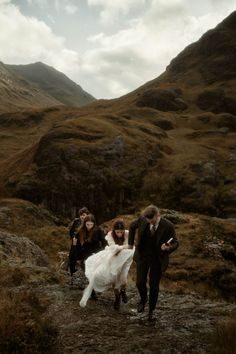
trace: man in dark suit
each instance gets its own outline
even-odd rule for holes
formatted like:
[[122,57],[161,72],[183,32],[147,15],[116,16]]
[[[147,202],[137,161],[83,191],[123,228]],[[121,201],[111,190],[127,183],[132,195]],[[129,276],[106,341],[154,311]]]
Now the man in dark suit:
[[[131,249],[135,245],[134,261],[136,262],[136,283],[140,296],[140,301],[137,310],[139,313],[143,312],[147,301],[147,284],[148,271],[149,273],[149,321],[155,321],[154,311],[156,306],[159,290],[159,285],[162,274],[168,266],[169,258],[170,253],[177,249],[178,243],[173,224],[169,221],[161,217],[158,208],[153,205],[149,205],[144,211],[141,216],[130,224],[128,245]],[[136,231],[138,229],[137,237],[135,237]]]

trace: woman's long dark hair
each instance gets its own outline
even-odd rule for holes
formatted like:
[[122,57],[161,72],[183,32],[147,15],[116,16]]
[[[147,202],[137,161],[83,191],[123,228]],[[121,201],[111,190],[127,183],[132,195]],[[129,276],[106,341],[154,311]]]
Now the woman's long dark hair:
[[[124,220],[119,219],[114,222],[112,228],[112,236],[114,240],[115,244],[119,245],[123,245],[125,240],[125,225],[123,221]],[[123,235],[120,237],[117,236],[115,232],[115,230],[123,230]]]
[[[93,239],[94,235],[94,231],[96,227],[96,222],[95,218],[93,214],[89,214],[84,218],[83,222],[78,231],[79,239],[80,239],[80,243],[82,244],[86,241],[91,242]],[[86,224],[87,221],[90,221],[94,223],[94,225],[92,229],[88,230],[87,231]]]

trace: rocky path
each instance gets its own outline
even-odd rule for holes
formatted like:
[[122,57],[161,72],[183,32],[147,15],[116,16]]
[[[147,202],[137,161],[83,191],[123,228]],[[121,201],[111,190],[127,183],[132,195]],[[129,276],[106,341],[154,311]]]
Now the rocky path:
[[209,353],[208,344],[210,335],[214,331],[217,321],[227,319],[230,315],[231,311],[236,309],[236,305],[223,302],[214,302],[198,296],[190,295],[178,295],[162,291],[159,298],[157,313],[157,320],[155,324],[148,323],[147,313],[140,315],[136,313],[137,294],[134,285],[130,285],[126,291],[130,299],[127,305],[123,303],[119,312],[113,310],[113,292],[100,293],[98,301],[90,300],[85,308],[80,308],[79,303],[83,291],[67,286],[55,285],[40,289],[53,302],[48,311],[59,330],[58,344],[55,353],[60,354],[95,353],[137,353],[154,354],[195,353]]

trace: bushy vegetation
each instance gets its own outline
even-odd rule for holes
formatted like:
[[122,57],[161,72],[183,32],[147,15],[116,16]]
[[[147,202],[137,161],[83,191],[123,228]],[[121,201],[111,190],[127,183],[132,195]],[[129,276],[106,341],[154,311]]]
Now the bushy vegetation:
[[29,272],[23,268],[15,267],[10,267],[6,265],[0,265],[0,286],[19,286],[24,284],[29,278]]
[[55,343],[57,335],[57,330],[51,323],[45,314],[48,305],[46,299],[40,299],[33,291],[24,291],[21,293],[11,293],[7,290],[0,290],[0,352],[7,354],[7,353],[24,354],[48,353],[53,352],[53,347]]
[[235,353],[236,343],[236,320],[235,318],[230,320],[226,322],[219,323],[212,338],[211,345],[209,352],[209,353],[214,354],[233,354]]

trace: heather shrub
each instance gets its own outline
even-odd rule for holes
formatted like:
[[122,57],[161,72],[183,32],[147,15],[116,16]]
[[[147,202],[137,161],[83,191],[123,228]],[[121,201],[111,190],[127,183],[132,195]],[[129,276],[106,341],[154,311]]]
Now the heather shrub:
[[230,319],[230,320],[222,322],[218,324],[214,333],[211,340],[211,344],[209,352],[212,354],[233,354],[235,353],[236,343],[236,319],[234,318]]
[[45,314],[48,304],[46,299],[40,299],[33,291],[24,291],[21,293],[11,293],[7,290],[0,290],[0,352],[5,354],[10,353],[21,354],[25,353],[30,354],[43,353],[50,353],[56,340],[57,335],[57,331],[49,319]]

